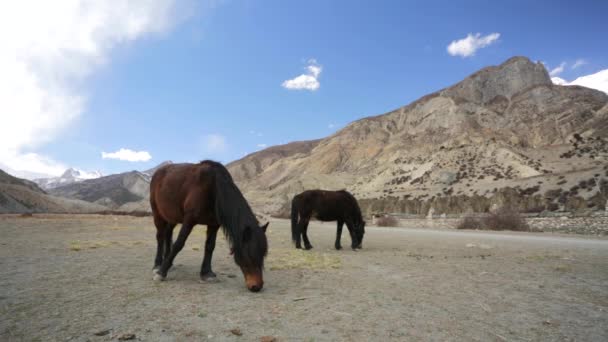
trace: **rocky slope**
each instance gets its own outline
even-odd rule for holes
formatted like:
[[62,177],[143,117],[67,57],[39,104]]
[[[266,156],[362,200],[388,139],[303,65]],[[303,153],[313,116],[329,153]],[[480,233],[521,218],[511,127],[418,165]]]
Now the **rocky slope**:
[[64,213],[83,212],[93,212],[108,209],[103,206],[83,201],[56,197],[48,194],[37,186],[34,182],[14,177],[0,170],[0,213],[21,213],[44,212]]
[[170,161],[165,161],[151,169],[143,171],[133,171],[111,175],[94,179],[85,180],[49,189],[51,194],[62,197],[82,200],[102,205],[114,210],[126,211],[139,210],[149,211],[149,185],[152,176],[157,169],[165,165],[173,163]]
[[148,196],[150,177],[147,175],[137,171],[132,171],[88,180],[57,187],[49,190],[50,193],[56,196],[81,200],[102,205],[111,209],[117,209],[122,205],[126,203],[140,201]]
[[482,69],[457,84],[426,96],[408,105],[385,114],[356,121],[325,139],[271,147],[229,164],[228,168],[247,197],[258,210],[273,214],[286,214],[291,196],[310,188],[347,189],[360,198],[365,212],[397,212],[423,215],[487,210],[509,204],[523,211],[605,209],[608,194],[608,94],[579,86],[555,86],[543,66],[523,57],[514,57],[500,65]]

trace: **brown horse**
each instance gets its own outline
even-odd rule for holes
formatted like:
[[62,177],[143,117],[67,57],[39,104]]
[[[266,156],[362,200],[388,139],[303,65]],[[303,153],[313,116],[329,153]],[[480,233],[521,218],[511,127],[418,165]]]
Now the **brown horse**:
[[351,246],[353,250],[362,248],[362,242],[365,231],[365,221],[363,220],[360,208],[354,196],[345,190],[336,191],[316,190],[307,190],[295,196],[292,201],[291,220],[292,239],[298,249],[302,248],[301,243],[301,238],[303,239],[305,249],[311,249],[312,247],[307,235],[308,224],[311,217],[314,217],[321,221],[337,221],[337,231],[335,243],[335,247],[337,250],[341,249],[341,236],[343,224],[346,224],[351,237]]
[[[156,228],[157,250],[153,271],[155,280],[164,280],[175,257],[183,247],[188,236],[195,224],[207,224],[207,236],[203,261],[200,274],[201,280],[210,280],[216,277],[210,266],[218,229],[221,226],[229,242],[235,262],[239,265],[244,275],[247,288],[255,293],[263,288],[263,265],[268,247],[265,233],[268,223],[261,227],[246,200],[233,181],[228,171],[222,164],[208,160],[195,164],[174,164],[163,166],[154,173],[150,187],[150,201]],[[179,223],[183,224],[176,240],[172,245],[173,229]]]

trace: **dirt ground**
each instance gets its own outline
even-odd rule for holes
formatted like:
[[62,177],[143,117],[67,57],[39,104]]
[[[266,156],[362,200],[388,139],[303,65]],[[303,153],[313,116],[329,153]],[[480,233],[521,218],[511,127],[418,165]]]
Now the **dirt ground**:
[[[291,247],[288,221],[272,221],[269,228],[270,251],[267,259],[264,290],[258,294],[247,291],[240,271],[231,258],[223,236],[219,239],[212,264],[219,278],[218,283],[200,283],[198,276],[202,259],[205,227],[196,227],[165,282],[153,282],[151,272],[155,247],[154,229],[150,217],[80,216],[47,215],[28,218],[0,216],[1,245],[0,252],[0,341],[106,341],[129,337],[144,341],[259,341],[265,336],[281,341],[381,341],[385,340],[494,341],[608,341],[608,240],[541,233],[492,233],[464,231],[368,227],[361,251],[333,250],[335,224],[312,223],[308,232],[315,249],[309,251],[296,251]],[[345,229],[343,246],[350,246],[350,241]]]

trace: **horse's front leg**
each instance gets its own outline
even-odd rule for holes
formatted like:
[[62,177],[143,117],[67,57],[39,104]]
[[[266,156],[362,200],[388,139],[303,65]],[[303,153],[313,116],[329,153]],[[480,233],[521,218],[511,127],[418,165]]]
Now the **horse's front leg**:
[[353,250],[357,250],[356,249],[359,244],[354,230],[354,226],[352,222],[348,221],[346,221],[347,229],[348,227],[349,234],[351,238],[351,247]]
[[307,231],[309,223],[309,221],[308,219],[303,221],[300,230],[304,244],[304,248],[307,250],[309,250],[313,248],[313,247],[310,242],[307,235]]
[[341,236],[344,222],[338,220],[337,224],[337,228],[335,244],[335,248],[336,250],[340,250],[342,248],[341,243]]
[[185,221],[182,225],[178,236],[175,242],[172,247],[168,258],[164,258],[161,266],[159,270],[155,272],[154,279],[161,281],[165,279],[167,275],[169,269],[173,263],[176,256],[181,250],[184,246],[185,242],[192,230],[195,224],[189,221]]
[[200,275],[201,280],[206,281],[216,280],[216,274],[212,271],[211,262],[213,253],[215,246],[217,234],[219,226],[215,225],[208,225],[207,230],[207,236],[205,244],[204,258],[202,263]]

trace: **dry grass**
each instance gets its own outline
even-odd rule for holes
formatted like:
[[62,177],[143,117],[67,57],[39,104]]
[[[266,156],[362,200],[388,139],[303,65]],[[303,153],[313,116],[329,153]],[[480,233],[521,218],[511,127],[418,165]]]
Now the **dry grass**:
[[530,227],[522,216],[518,212],[508,208],[503,208],[495,212],[489,214],[483,217],[472,217],[470,216],[464,217],[462,221],[458,224],[457,229],[469,229],[492,230],[501,230],[524,231],[530,231]]
[[325,253],[320,253],[312,251],[308,251],[289,249],[273,249],[269,255],[267,260],[270,270],[306,269],[312,270],[329,269],[336,269],[341,267],[341,260],[338,256]]
[[94,249],[108,247],[112,246],[131,247],[139,245],[143,245],[147,243],[141,240],[127,241],[115,241],[103,240],[85,241],[75,240],[69,242],[69,250],[74,251],[79,251],[89,249]]

